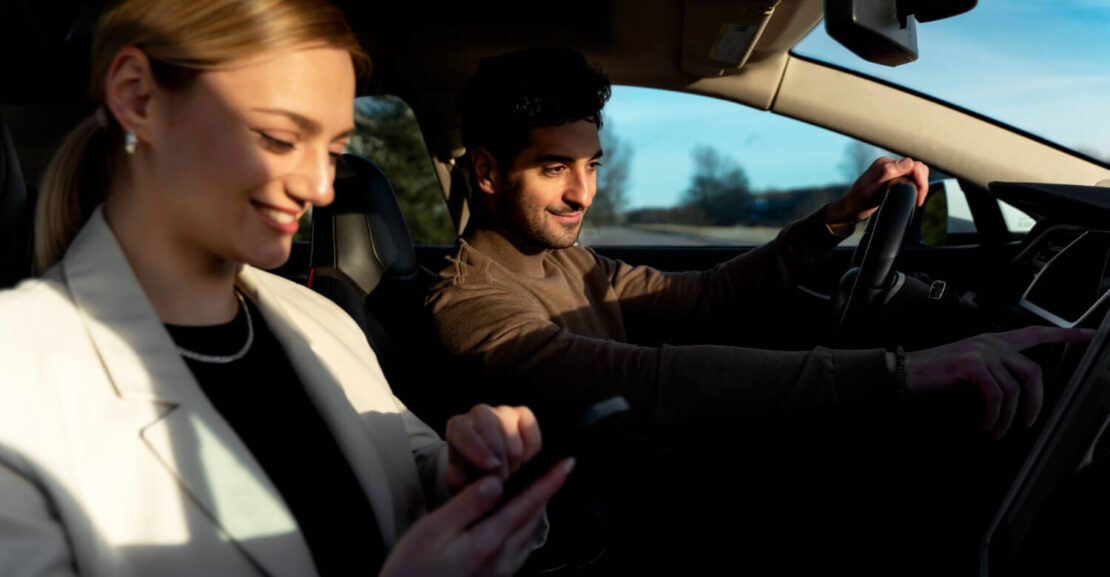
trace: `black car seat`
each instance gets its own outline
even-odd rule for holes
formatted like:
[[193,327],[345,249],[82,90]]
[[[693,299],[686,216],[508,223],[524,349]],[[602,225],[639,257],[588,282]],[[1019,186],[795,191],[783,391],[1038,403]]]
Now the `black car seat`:
[[[447,417],[467,411],[476,399],[481,377],[453,362],[437,339],[423,300],[437,276],[417,262],[415,250],[393,189],[384,173],[370,160],[346,154],[337,171],[333,204],[314,208],[312,218],[310,287],[336,302],[353,317],[367,335],[393,391],[415,413],[442,435]],[[546,546],[532,557],[522,574],[532,574],[558,567],[591,566],[605,548],[608,528],[603,509],[591,484],[581,478],[588,468],[580,466],[576,471],[580,483],[566,485],[548,509],[549,519],[565,528],[557,535],[553,532]],[[590,450],[606,460],[611,457],[612,444],[600,443]],[[624,444],[618,450],[629,451]]]
[[5,121],[0,117],[0,289],[10,287],[31,274],[32,239],[31,234],[31,223],[33,218],[34,204],[33,196],[25,185],[15,147]]
[[442,433],[446,418],[465,409],[459,406],[458,388],[448,384],[453,380],[446,354],[435,337],[431,321],[424,308],[424,298],[437,275],[419,264],[409,232],[390,181],[377,165],[362,157],[346,153],[337,170],[334,203],[313,209],[309,286],[335,302],[352,316],[365,333],[395,394],[416,414]]

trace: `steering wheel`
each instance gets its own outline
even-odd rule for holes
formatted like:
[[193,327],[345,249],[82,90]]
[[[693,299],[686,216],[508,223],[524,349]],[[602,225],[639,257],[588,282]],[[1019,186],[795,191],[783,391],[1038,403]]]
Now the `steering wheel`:
[[915,183],[903,178],[890,182],[878,210],[872,216],[852,258],[852,267],[841,280],[841,286],[853,283],[835,334],[836,343],[849,344],[859,339],[866,331],[868,323],[882,306],[886,295],[895,280],[893,265],[901,246],[916,205],[917,193]]

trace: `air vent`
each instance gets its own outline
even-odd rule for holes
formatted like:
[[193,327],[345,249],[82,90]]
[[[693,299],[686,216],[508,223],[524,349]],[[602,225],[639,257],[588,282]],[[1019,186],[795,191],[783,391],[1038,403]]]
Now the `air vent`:
[[1028,264],[1031,276],[1036,274],[1053,258],[1083,233],[1077,230],[1055,230],[1047,233],[1045,237],[1032,252]]

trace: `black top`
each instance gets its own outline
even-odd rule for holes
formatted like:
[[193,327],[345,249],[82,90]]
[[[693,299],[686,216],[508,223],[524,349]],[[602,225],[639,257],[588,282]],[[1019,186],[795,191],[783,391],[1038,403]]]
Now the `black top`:
[[[207,397],[240,437],[285,500],[302,531],[319,572],[322,576],[376,573],[384,560],[383,540],[369,502],[335,439],[305,391],[287,356],[254,305],[244,298],[250,309],[250,318],[254,331],[254,343],[242,358],[225,364],[215,364],[184,358]],[[232,355],[241,349],[247,338],[247,318],[241,306],[237,317],[227,324],[197,327],[165,325],[178,346],[194,352],[209,355]]]

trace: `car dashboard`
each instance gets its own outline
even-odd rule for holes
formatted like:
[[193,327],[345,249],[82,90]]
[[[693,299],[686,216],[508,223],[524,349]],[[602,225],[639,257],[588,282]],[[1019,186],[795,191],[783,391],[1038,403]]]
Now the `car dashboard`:
[[1067,328],[1079,326],[1096,327],[1106,313],[1110,300],[1110,231],[1104,229],[1110,221],[1110,189],[1094,186],[1077,186],[1019,183],[991,183],[991,193],[1038,218],[1038,224],[1028,236],[1010,264],[1010,291],[1015,307],[1037,322]]
[[1071,186],[1019,183],[991,183],[991,193],[1037,218],[1038,222],[1009,264],[1010,309],[1028,316],[1031,321],[1063,327],[1083,327],[1100,330],[1091,343],[1073,343],[1075,349],[1064,356],[1056,375],[1046,372],[1046,411],[1036,438],[980,544],[980,576],[1044,574],[1106,573],[1105,557],[1100,555],[1106,535],[1091,530],[1092,521],[1104,517],[1109,508],[1103,495],[1110,464],[1106,431],[1110,431],[1109,356],[1110,262],[1110,188],[1094,186]]

